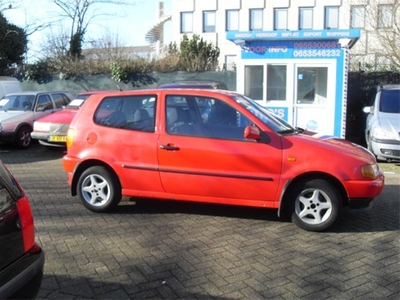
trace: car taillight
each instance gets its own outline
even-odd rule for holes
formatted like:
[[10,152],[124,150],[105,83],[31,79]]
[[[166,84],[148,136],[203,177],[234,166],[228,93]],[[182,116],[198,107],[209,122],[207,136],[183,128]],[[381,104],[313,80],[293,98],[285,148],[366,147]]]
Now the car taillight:
[[18,208],[19,220],[23,238],[24,252],[28,251],[30,249],[34,246],[35,242],[34,222],[30,204],[28,198],[24,196],[16,202],[17,208]]
[[66,142],[67,148],[71,147],[73,143],[75,135],[75,130],[71,128],[69,128],[67,132],[67,140]]

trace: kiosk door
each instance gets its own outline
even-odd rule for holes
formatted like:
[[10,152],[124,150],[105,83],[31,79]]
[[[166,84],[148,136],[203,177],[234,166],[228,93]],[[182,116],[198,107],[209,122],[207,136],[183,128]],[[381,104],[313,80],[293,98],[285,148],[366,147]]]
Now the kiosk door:
[[334,135],[334,119],[335,97],[335,70],[333,65],[327,64],[324,66],[323,64],[313,65],[295,65],[296,75],[295,86],[294,90],[295,94],[294,112],[293,117],[293,125],[323,134]]

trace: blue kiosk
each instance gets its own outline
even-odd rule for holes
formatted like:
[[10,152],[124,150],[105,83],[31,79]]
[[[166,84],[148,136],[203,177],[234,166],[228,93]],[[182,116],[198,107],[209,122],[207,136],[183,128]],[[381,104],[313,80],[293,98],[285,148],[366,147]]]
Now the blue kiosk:
[[353,29],[349,30],[316,30],[227,32],[227,39],[236,44],[240,52],[237,66],[237,90],[253,99],[258,101],[279,116],[293,125],[321,133],[345,138],[345,134],[349,53],[349,49],[356,43],[360,36],[360,30]]

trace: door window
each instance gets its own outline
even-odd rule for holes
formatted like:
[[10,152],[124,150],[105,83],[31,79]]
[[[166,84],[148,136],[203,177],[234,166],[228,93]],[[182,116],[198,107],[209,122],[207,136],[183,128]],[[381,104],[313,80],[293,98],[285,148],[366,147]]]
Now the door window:
[[328,67],[299,67],[297,70],[297,104],[323,104],[323,105],[327,103],[327,81]]
[[287,79],[287,65],[267,65],[267,101],[286,101]]
[[212,138],[240,140],[244,140],[244,128],[252,123],[237,110],[221,100],[213,98],[186,96],[167,96],[166,117],[167,122],[166,126],[168,134],[194,136]]
[[264,83],[264,66],[262,65],[257,65],[255,66],[245,66],[245,75],[244,94],[250,98],[256,100],[261,100],[263,99],[264,91],[263,87]]
[[43,111],[53,109],[53,104],[51,99],[49,95],[45,94],[43,95],[39,95],[38,98],[37,104],[36,111]]

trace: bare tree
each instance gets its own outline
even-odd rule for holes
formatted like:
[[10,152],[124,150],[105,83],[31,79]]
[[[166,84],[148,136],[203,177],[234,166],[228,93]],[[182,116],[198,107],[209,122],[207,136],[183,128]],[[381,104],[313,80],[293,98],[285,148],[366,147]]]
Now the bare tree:
[[70,31],[70,40],[69,55],[80,58],[82,51],[82,45],[87,28],[93,20],[102,16],[111,15],[100,9],[100,6],[109,5],[135,5],[134,2],[127,0],[60,0],[53,0],[56,5],[62,10],[64,14],[63,16],[68,18],[72,21]]
[[366,27],[366,32],[368,36],[367,44],[368,48],[368,52],[375,60],[371,63],[375,66],[375,70],[400,70],[400,0],[383,1],[375,0],[370,0],[366,8],[366,19],[368,23]]

